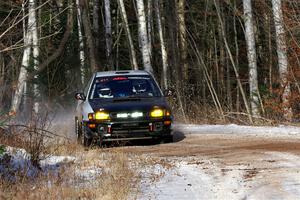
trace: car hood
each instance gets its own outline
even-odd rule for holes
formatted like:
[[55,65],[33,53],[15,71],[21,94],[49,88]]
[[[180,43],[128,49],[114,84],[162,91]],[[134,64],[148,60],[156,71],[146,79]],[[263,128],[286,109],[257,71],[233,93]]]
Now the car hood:
[[109,112],[113,112],[132,111],[150,111],[155,106],[162,108],[169,108],[167,103],[164,97],[159,97],[155,98],[122,98],[118,99],[100,100],[89,100],[89,102],[91,106],[95,113],[98,110],[103,109]]

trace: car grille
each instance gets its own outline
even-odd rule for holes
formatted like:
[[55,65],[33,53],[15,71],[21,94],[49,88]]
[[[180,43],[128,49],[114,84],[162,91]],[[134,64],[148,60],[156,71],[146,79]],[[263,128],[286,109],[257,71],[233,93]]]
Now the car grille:
[[130,123],[119,123],[113,124],[111,128],[112,128],[112,134],[132,134],[137,133],[135,134],[141,133],[145,133],[149,132],[149,123],[147,122],[134,122]]

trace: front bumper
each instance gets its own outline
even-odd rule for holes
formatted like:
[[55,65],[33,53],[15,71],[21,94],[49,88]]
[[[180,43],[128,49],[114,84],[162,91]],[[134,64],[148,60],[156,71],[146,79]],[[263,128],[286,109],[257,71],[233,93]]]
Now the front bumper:
[[[127,140],[150,139],[155,139],[167,137],[171,136],[171,119],[152,119],[154,120],[132,121],[120,121],[116,122],[112,121],[102,122],[87,122],[86,124],[90,134],[93,137],[98,137],[102,141],[114,141]],[[94,128],[91,128],[91,124],[92,126]]]

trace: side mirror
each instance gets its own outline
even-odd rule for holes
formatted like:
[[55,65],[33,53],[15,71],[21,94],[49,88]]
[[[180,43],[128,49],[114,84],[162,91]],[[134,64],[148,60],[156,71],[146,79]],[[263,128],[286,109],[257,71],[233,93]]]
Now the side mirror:
[[75,99],[78,100],[80,100],[85,101],[86,99],[86,95],[85,97],[84,93],[76,93],[75,95]]
[[169,89],[165,89],[163,92],[164,96],[167,97],[173,96],[173,91]]

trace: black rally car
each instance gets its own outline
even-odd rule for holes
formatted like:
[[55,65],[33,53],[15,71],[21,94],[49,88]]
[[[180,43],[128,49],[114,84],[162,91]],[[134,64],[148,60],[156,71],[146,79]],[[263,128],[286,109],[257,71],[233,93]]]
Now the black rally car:
[[75,129],[78,141],[85,146],[89,146],[94,140],[100,144],[106,141],[135,140],[142,139],[156,139],[158,142],[163,141],[168,142],[172,141],[172,135],[171,131],[172,117],[170,109],[164,97],[169,95],[169,91],[165,91],[164,95],[152,75],[145,71],[120,71],[100,72],[94,73],[91,79],[87,85],[83,93],[76,93],[75,97],[78,101],[75,120]]

